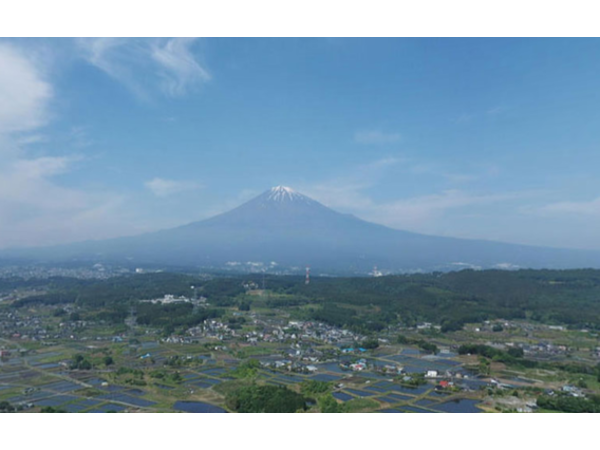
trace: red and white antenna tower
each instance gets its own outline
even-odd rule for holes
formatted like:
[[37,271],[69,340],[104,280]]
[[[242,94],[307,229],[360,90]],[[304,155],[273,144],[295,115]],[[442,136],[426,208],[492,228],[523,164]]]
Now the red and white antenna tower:
[[306,269],[306,276],[305,283],[307,286],[310,282],[310,266],[307,266]]

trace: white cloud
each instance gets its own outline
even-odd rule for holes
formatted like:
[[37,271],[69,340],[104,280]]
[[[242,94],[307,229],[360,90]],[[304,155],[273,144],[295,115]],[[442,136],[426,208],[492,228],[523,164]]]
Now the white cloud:
[[363,192],[377,183],[388,170],[406,161],[405,159],[397,157],[389,157],[376,160],[370,163],[358,166],[353,169],[347,169],[344,176],[338,177],[318,183],[309,185],[299,186],[300,191],[318,200],[329,207],[356,212],[357,211],[366,211],[373,206],[373,201],[366,195]]
[[582,216],[600,216],[600,197],[587,201],[565,201],[552,203],[535,209],[530,209],[529,212],[541,213],[542,215],[569,216],[575,215]]
[[93,191],[64,187],[59,181],[59,177],[75,169],[75,164],[83,159],[77,155],[30,155],[27,145],[44,143],[45,139],[39,132],[40,128],[48,123],[51,117],[50,108],[55,94],[51,84],[44,74],[44,67],[39,67],[22,48],[12,44],[0,42],[0,247],[8,247],[52,244],[84,239],[114,236],[136,230],[126,216],[127,210],[122,207],[123,196],[107,191]]
[[43,79],[34,63],[9,44],[0,42],[0,134],[29,131],[45,124],[48,119],[47,103],[52,98],[53,92],[51,85]]
[[366,220],[386,225],[394,228],[416,230],[429,225],[449,211],[471,206],[486,206],[518,198],[521,193],[487,194],[473,194],[460,190],[445,190],[438,193],[412,197],[396,200],[379,202],[364,192],[368,185],[338,185],[334,187],[322,185],[313,190],[310,195],[332,208],[350,212]]
[[87,38],[76,41],[83,57],[91,64],[126,86],[140,98],[147,99],[151,96],[151,92],[157,88],[170,97],[181,96],[207,82],[211,79],[209,72],[200,64],[191,49],[196,39],[188,38],[153,39],[98,38]]
[[386,133],[379,130],[365,130],[356,132],[354,136],[354,140],[356,143],[370,145],[382,145],[396,143],[401,140],[401,135],[398,133]]
[[79,159],[75,157],[40,157],[35,159],[21,159],[14,162],[11,173],[23,179],[35,179],[54,176],[66,172],[73,161]]
[[488,177],[495,176],[494,168],[493,166],[479,167],[477,173],[470,173],[456,172],[452,171],[440,164],[436,163],[417,163],[410,168],[410,172],[417,175],[428,175],[436,177],[441,177],[454,185],[459,184],[463,185],[477,180],[483,177]]
[[74,164],[80,157],[55,157],[47,156],[36,158],[21,157],[4,159],[0,165],[0,247],[5,247],[54,244],[85,239],[116,236],[137,229],[134,225],[123,217],[123,196],[110,192],[91,191],[62,187],[55,178],[71,171]]
[[161,42],[155,42],[151,47],[151,52],[152,58],[159,64],[159,74],[162,80],[161,85],[164,92],[171,96],[179,96],[185,94],[188,88],[209,81],[211,76],[196,60],[190,49],[195,39],[187,38],[176,38]]
[[145,187],[149,189],[152,193],[158,197],[167,197],[171,195],[187,191],[201,188],[201,185],[192,181],[185,181],[171,180],[157,177],[144,183]]
[[461,114],[453,121],[457,124],[461,124],[470,122],[475,116],[474,114],[463,113]]
[[462,113],[452,121],[456,124],[464,124],[469,123],[474,120],[485,116],[489,116],[491,117],[500,115],[505,113],[510,108],[501,105],[492,107],[485,111],[479,111],[475,113]]
[[486,114],[491,115],[496,115],[501,114],[507,111],[508,109],[507,107],[503,106],[495,106],[497,107],[490,108],[486,113]]
[[28,145],[43,143],[47,141],[47,139],[45,136],[38,134],[31,134],[29,135],[25,135],[17,139],[17,144],[25,146]]
[[[523,198],[526,193],[514,192],[493,194],[482,193],[478,194],[457,189],[446,189],[435,193],[391,200],[379,201],[373,198],[368,192],[378,185],[384,176],[389,175],[391,170],[405,170],[412,173],[438,177],[443,170],[430,164],[414,164],[409,160],[401,158],[385,158],[346,171],[346,175],[312,185],[301,187],[301,191],[330,207],[345,212],[352,213],[363,219],[395,228],[422,231],[449,212],[467,207],[484,207],[506,201]],[[455,175],[447,174],[443,176],[450,182],[465,182],[475,177],[464,175],[458,180],[451,180]]]
[[69,142],[72,147],[80,149],[88,147],[92,145],[93,143],[92,139],[89,138],[88,131],[87,127],[80,126],[76,126],[71,128],[68,138]]
[[518,198],[523,194],[519,193],[481,194],[474,194],[460,190],[452,189],[433,194],[412,197],[373,205],[370,214],[371,220],[396,228],[402,228],[417,229],[443,216],[447,211],[474,206],[486,206]]

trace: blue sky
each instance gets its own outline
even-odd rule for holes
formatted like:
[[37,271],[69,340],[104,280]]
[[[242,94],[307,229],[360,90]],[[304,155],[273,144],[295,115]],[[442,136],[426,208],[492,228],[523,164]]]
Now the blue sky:
[[278,184],[288,185],[335,209],[396,228],[432,234],[562,247],[600,248],[600,139],[600,40],[594,39],[221,39],[0,39],[0,247],[47,244],[134,234],[196,221],[229,209]]

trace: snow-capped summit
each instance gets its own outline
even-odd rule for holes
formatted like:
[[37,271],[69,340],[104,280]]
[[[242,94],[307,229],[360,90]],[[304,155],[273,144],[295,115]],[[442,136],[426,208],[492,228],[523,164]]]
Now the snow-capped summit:
[[203,224],[209,223],[221,229],[229,227],[229,224],[243,225],[247,231],[254,226],[263,231],[275,226],[291,229],[308,221],[314,221],[318,217],[326,221],[333,215],[338,214],[316,201],[286,186],[276,186],[265,191],[261,194],[232,210],[201,222]]
[[285,186],[279,185],[271,188],[267,197],[268,200],[279,201],[292,200],[296,199],[300,199],[304,197],[303,195],[298,193],[291,188]]
[[293,189],[286,186],[280,185],[272,188],[266,191],[255,199],[255,202],[249,202],[256,207],[267,208],[293,208],[291,207],[301,208],[307,206],[313,206],[317,205],[322,206],[315,201]]

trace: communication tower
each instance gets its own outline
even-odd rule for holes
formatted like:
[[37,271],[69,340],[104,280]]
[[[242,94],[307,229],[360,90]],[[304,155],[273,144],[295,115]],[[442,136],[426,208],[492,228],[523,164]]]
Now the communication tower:
[[129,316],[126,318],[125,323],[126,324],[128,328],[129,336],[131,337],[135,336],[135,329],[137,325],[137,311],[134,305],[130,306]]

